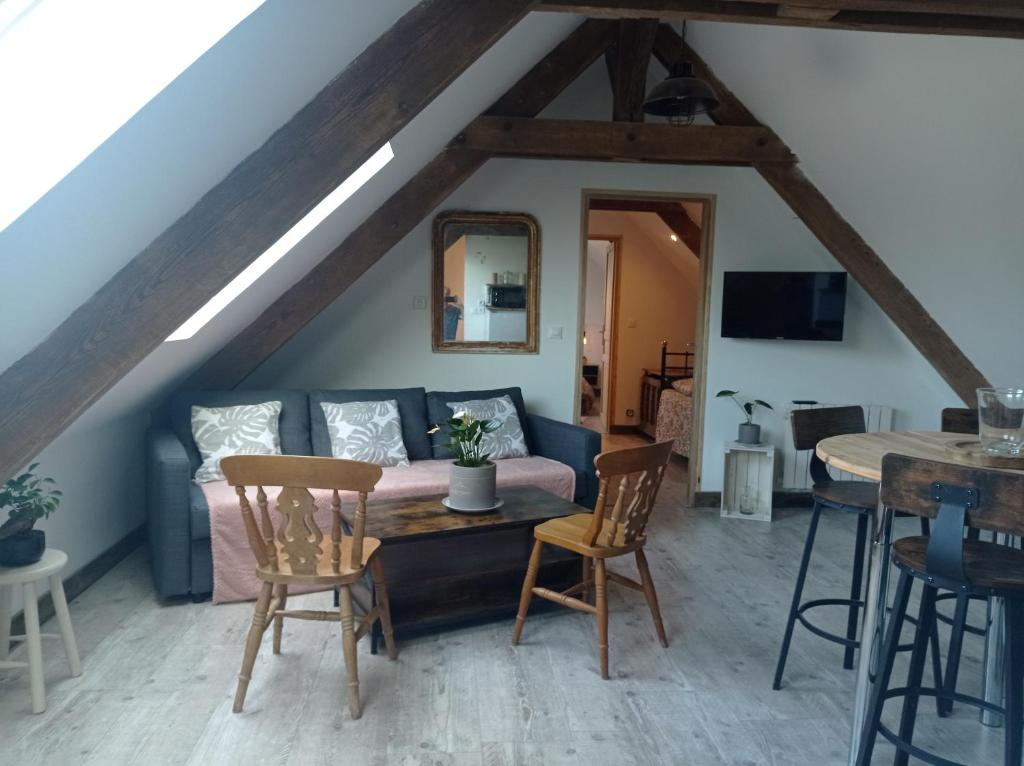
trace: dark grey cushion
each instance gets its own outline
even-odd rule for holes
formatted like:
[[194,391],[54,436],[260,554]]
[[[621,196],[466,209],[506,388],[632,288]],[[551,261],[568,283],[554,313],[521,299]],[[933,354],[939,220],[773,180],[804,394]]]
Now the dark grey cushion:
[[524,433],[528,450],[531,454],[535,453],[522,392],[519,387],[485,390],[453,391],[433,391],[427,393],[427,412],[432,428],[434,424],[442,425],[442,430],[431,437],[435,446],[433,453],[436,458],[452,458],[450,451],[440,446],[446,443],[447,437],[443,426],[454,414],[448,406],[448,402],[461,402],[509,396],[516,408]]
[[397,401],[403,440],[409,460],[425,460],[433,458],[428,424],[426,395],[425,388],[404,388],[400,389],[364,389],[320,390],[311,392],[309,396],[309,407],[313,453],[322,456],[332,457],[331,442],[321,404],[325,402],[334,403],[345,403],[367,401]]
[[220,407],[276,401],[281,401],[282,407],[279,423],[279,432],[282,453],[293,455],[313,455],[310,440],[308,400],[307,392],[283,389],[265,390],[197,391],[185,391],[174,395],[169,404],[170,426],[186,448],[193,476],[202,461],[191,432],[191,407],[195,405],[211,407]]
[[211,538],[211,527],[209,507],[205,496],[200,486],[193,482],[189,482],[189,491],[190,536],[192,540],[203,540]]

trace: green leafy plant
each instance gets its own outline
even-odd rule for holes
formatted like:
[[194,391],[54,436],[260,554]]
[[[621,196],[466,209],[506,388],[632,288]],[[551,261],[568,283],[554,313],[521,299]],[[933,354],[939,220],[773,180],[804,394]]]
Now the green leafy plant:
[[8,518],[0,527],[0,540],[30,530],[38,519],[46,518],[58,508],[62,497],[61,491],[54,488],[56,484],[52,478],[36,476],[35,472],[39,464],[35,462],[22,474],[7,481],[0,489],[0,512],[8,510]]
[[740,400],[738,391],[728,390],[721,390],[716,395],[717,399],[727,397],[731,399],[744,414],[746,423],[752,423],[754,414],[758,406],[763,407],[769,410],[773,410],[772,406],[764,400],[757,399],[747,400]]
[[[484,434],[495,431],[498,427],[493,421],[476,419],[471,414],[464,412],[459,412],[447,421],[447,430],[448,441],[443,446],[450,450],[456,457],[455,464],[461,467],[481,467],[489,464],[489,454],[482,452],[482,439]],[[429,433],[435,433],[441,430],[441,426],[435,426]]]

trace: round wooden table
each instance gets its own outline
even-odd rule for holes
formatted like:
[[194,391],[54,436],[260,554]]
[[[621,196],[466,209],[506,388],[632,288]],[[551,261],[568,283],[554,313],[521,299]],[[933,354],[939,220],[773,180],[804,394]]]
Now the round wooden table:
[[[945,449],[948,443],[967,439],[964,434],[913,431],[909,432],[883,432],[841,435],[822,440],[816,447],[817,456],[829,466],[872,481],[880,481],[883,456],[890,453],[954,464],[978,467],[957,457]],[[885,613],[885,582],[889,570],[887,557],[891,533],[892,514],[880,507],[875,514],[871,543],[867,591],[861,630],[850,756],[850,765],[854,763],[859,746],[869,695],[871,662],[880,644]],[[1002,599],[989,598],[989,628],[986,639],[983,698],[1002,706],[1003,692],[1001,660],[1003,656]],[[985,711],[981,715],[983,723],[997,726],[1001,724],[1001,716]]]

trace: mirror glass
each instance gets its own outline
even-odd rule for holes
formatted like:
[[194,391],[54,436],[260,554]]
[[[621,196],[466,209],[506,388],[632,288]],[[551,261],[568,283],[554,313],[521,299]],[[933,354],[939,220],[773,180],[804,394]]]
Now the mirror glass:
[[433,343],[435,351],[537,352],[538,246],[538,229],[535,219],[528,215],[466,212],[448,212],[438,216],[434,223],[434,270]]

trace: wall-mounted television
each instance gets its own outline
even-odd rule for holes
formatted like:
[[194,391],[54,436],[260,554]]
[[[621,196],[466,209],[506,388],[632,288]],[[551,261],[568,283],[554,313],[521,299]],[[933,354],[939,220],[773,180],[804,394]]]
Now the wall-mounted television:
[[721,326],[722,337],[733,338],[839,341],[843,340],[847,274],[843,272],[725,272]]

